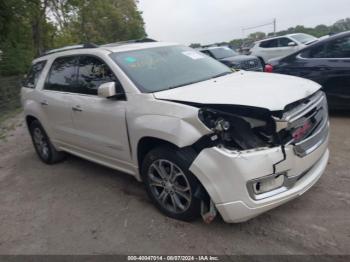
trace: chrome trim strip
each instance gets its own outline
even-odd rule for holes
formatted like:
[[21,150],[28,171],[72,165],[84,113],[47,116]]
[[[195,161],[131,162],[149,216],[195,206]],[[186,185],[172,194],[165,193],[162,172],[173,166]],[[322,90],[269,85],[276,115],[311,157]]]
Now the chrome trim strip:
[[[327,139],[329,132],[328,107],[326,97],[322,91],[318,91],[315,95],[311,97],[309,103],[298,106],[296,110],[293,110],[285,113],[283,120],[285,120],[287,124],[286,130],[294,128],[303,123],[309,119],[314,119],[317,121],[314,129],[311,134],[302,140],[298,142],[294,142],[294,140],[289,141],[286,145],[294,144],[294,151],[296,155],[300,157],[304,157],[314,151]],[[315,110],[315,113],[309,116],[306,116],[313,110]]]
[[295,154],[300,157],[304,157],[309,154],[316,150],[320,145],[322,145],[327,138],[329,133],[329,121],[325,121],[322,125],[322,127],[317,130],[313,135],[304,140],[300,142],[295,144],[294,149]]
[[306,105],[303,104],[290,111],[289,111],[283,115],[283,121],[292,122],[293,122],[298,119],[312,110],[316,107],[317,107],[322,103],[325,98],[325,96],[323,92],[321,91],[317,93],[312,97],[311,96],[309,103]]

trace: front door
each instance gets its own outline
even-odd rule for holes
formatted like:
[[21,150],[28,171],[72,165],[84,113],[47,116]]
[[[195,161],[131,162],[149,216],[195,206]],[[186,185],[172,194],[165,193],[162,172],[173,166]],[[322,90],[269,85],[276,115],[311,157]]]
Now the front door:
[[76,142],[79,148],[89,154],[96,155],[96,157],[114,160],[120,162],[130,162],[131,157],[126,122],[126,100],[107,99],[97,96],[97,89],[103,83],[115,81],[117,86],[121,87],[118,80],[106,64],[100,58],[85,55],[87,56],[80,56],[78,64],[78,78],[76,90],[69,95],[69,101],[72,113],[73,123],[75,130]]

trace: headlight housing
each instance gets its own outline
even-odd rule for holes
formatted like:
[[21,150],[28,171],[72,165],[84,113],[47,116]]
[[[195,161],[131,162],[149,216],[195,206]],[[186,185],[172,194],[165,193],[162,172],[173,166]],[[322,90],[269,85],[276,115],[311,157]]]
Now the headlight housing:
[[198,115],[199,119],[210,129],[219,136],[218,145],[233,150],[245,150],[263,147],[271,146],[273,145],[275,129],[274,122],[265,116],[251,117],[249,110],[247,112],[240,110],[241,115],[217,109],[209,108],[200,108]]

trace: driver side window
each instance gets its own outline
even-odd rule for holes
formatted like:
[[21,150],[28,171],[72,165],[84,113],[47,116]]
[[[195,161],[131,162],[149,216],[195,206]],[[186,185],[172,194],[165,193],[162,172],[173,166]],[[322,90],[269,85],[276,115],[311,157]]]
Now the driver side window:
[[282,47],[289,47],[290,42],[291,43],[295,43],[294,41],[288,38],[284,37],[283,38],[279,38],[279,45],[277,46]]
[[97,91],[99,86],[104,83],[111,82],[116,82],[116,87],[120,86],[120,83],[106,63],[100,59],[95,57],[86,55],[87,56],[80,56],[78,64],[78,78],[76,90],[76,93],[92,95],[97,95]]

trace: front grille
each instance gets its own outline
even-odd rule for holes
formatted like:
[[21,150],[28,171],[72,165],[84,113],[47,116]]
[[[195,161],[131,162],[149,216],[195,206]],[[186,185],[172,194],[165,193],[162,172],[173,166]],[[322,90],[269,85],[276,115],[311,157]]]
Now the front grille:
[[296,155],[303,157],[311,153],[315,150],[327,139],[329,132],[329,125],[327,101],[324,93],[320,91],[315,94],[298,105],[293,105],[292,109],[284,113],[282,120],[286,123],[287,126],[284,132],[288,134],[289,140],[285,144],[293,144]]
[[254,71],[262,71],[263,69],[262,67],[259,59],[253,59],[249,60],[240,62],[240,65],[241,69],[245,70]]

